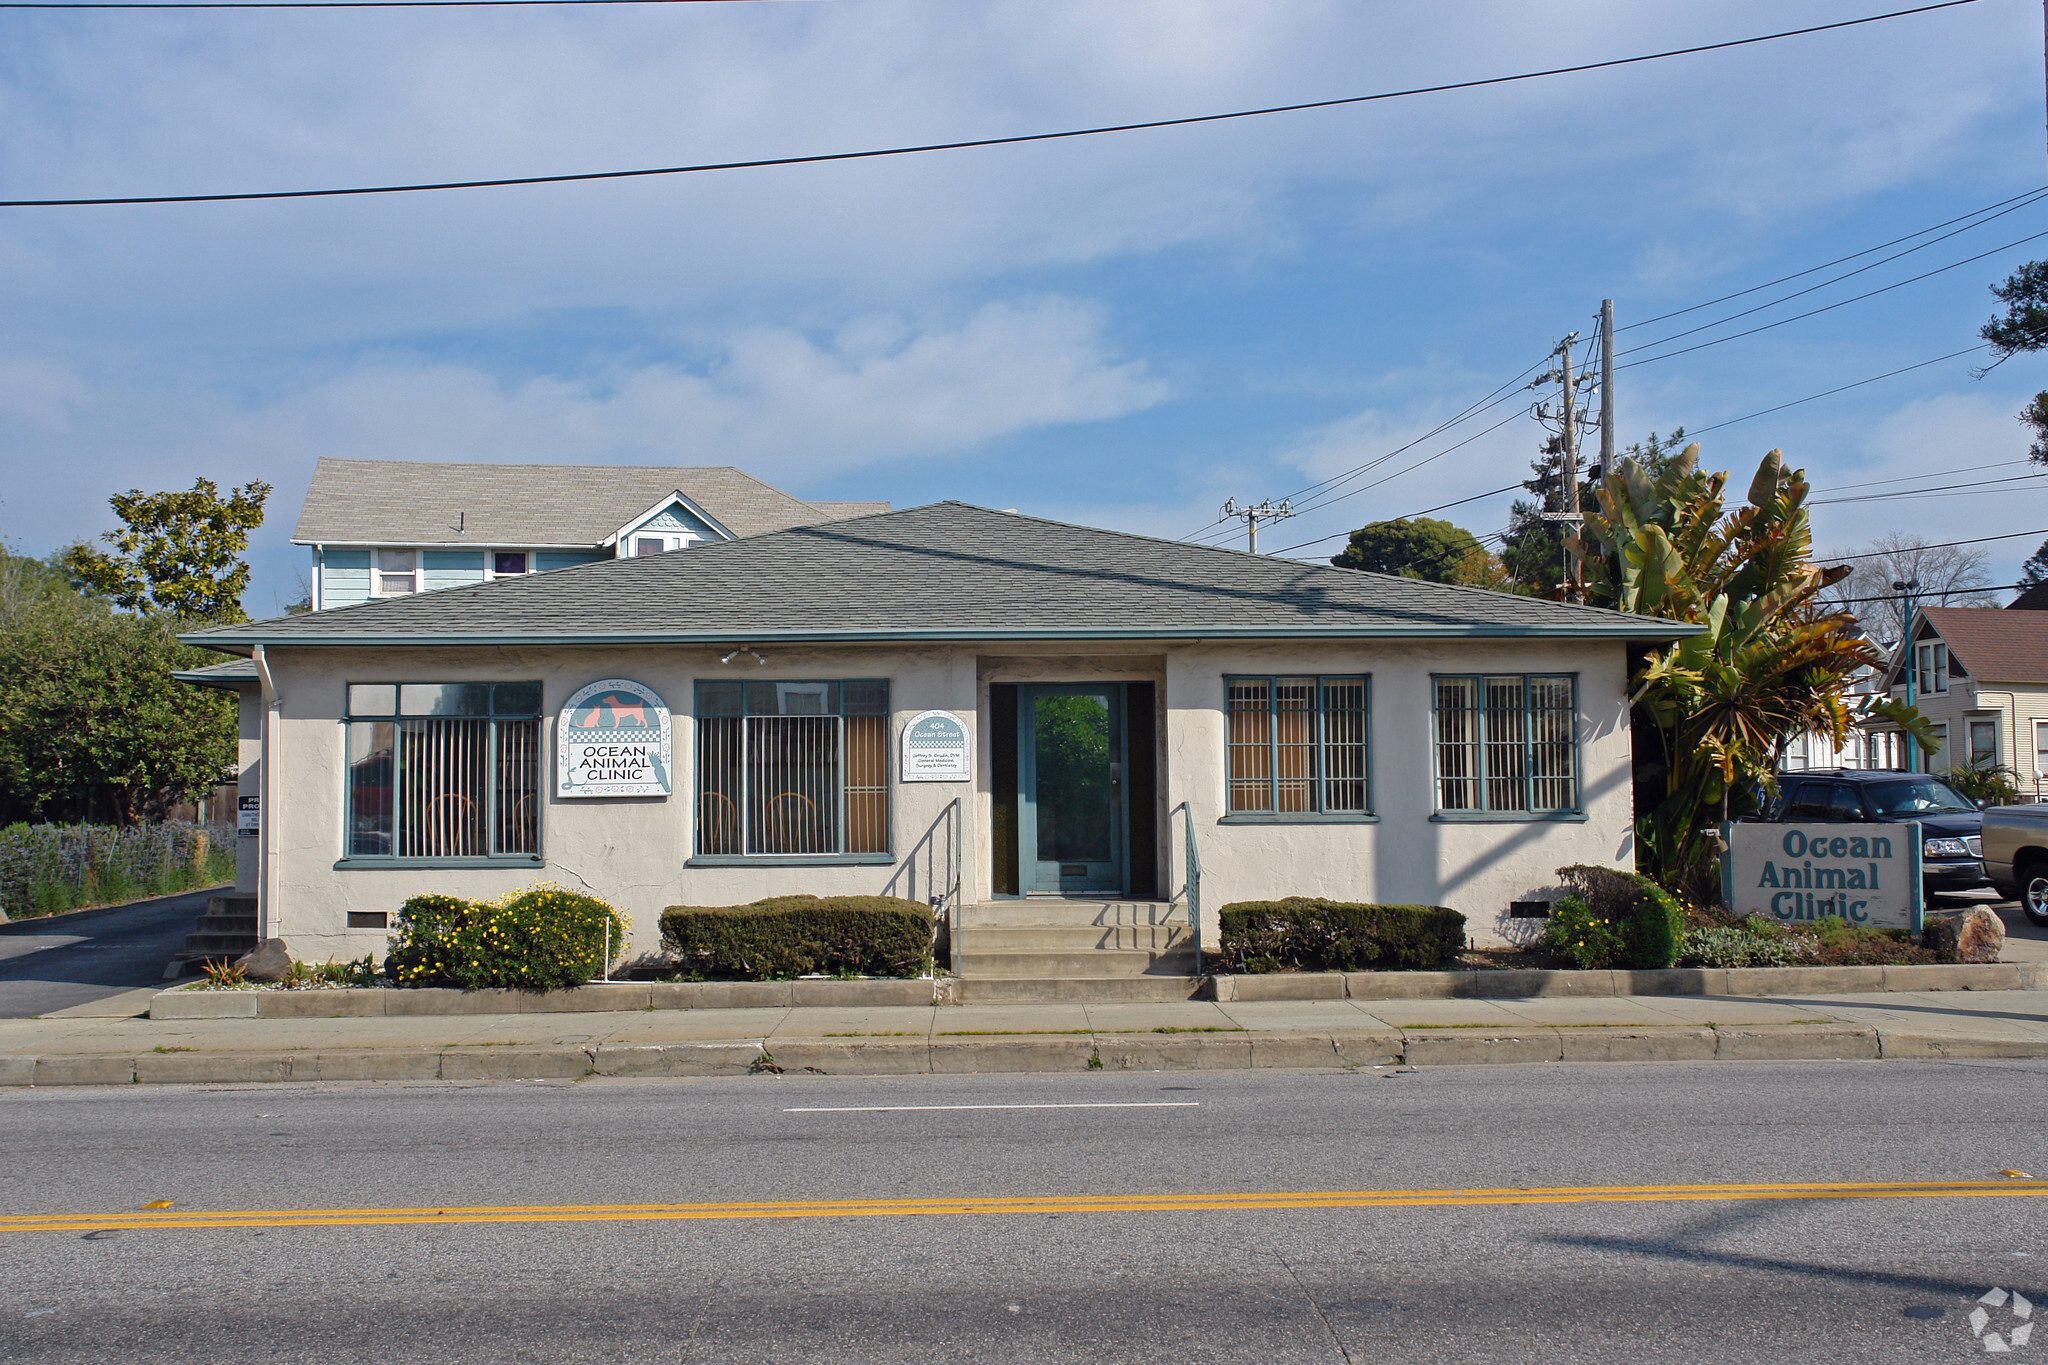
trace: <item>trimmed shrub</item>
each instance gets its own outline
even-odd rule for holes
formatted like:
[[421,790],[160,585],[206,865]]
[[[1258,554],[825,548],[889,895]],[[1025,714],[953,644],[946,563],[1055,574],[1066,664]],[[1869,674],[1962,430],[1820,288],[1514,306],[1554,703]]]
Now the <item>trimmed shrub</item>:
[[1234,903],[1223,907],[1219,914],[1222,954],[1230,972],[1251,974],[1288,971],[1435,970],[1452,961],[1465,945],[1464,915],[1440,906],[1343,903],[1320,898],[1293,897],[1275,901]]
[[933,917],[929,908],[919,902],[884,896],[786,896],[730,907],[669,906],[659,919],[664,948],[678,960],[678,974],[688,979],[760,980],[787,979],[810,974],[914,978],[932,971]]
[[1810,933],[1815,942],[1818,964],[1827,966],[1932,964],[1941,960],[1937,950],[1913,943],[1907,931],[1857,926],[1838,916],[1825,916],[1812,923]]
[[627,932],[613,908],[593,897],[542,883],[494,901],[473,902],[438,894],[417,895],[400,907],[389,945],[385,971],[396,984],[409,987],[452,986],[468,989],[511,987],[548,990],[583,985],[604,969],[607,937],[614,961],[623,951]]
[[[1585,969],[1661,969],[1674,965],[1686,927],[1684,912],[1670,894],[1645,876],[1593,864],[1559,867],[1558,876],[1570,894],[1556,905],[1545,927],[1544,946]],[[1564,908],[1575,901],[1580,908],[1568,911]]]
[[1734,968],[1787,966],[1813,962],[1811,945],[1788,934],[1777,922],[1749,918],[1726,924],[1687,929],[1683,937],[1676,965],[1688,968]]

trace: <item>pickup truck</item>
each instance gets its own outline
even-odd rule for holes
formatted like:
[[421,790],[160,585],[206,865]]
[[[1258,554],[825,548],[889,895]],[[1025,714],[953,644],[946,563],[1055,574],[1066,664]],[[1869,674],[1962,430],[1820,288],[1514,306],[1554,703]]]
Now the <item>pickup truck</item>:
[[1984,870],[1999,895],[2018,901],[2031,923],[2048,927],[2048,803],[1987,807],[1981,814],[1981,832]]

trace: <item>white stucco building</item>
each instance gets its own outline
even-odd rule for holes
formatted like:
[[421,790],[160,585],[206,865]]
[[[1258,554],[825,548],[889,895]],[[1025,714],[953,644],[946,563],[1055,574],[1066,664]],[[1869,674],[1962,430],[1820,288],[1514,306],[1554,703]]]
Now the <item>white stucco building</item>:
[[[1639,616],[1187,545],[945,503],[192,634],[189,640],[241,656],[206,679],[244,693],[246,790],[262,802],[247,883],[260,893],[261,929],[307,959],[381,954],[390,914],[418,891],[490,896],[543,880],[591,890],[620,908],[640,947],[653,947],[663,906],[738,904],[771,894],[887,893],[956,906],[1025,897],[1185,902],[1194,839],[1209,943],[1221,904],[1294,894],[1455,907],[1481,944],[1503,938],[1512,901],[1543,898],[1563,863],[1633,864],[1627,650],[1694,628]],[[588,753],[617,754],[645,795],[594,794]]]

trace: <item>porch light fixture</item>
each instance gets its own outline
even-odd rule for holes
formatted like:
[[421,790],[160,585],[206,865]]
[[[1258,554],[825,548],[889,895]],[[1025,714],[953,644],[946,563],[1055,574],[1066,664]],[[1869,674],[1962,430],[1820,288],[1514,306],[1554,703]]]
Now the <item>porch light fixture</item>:
[[729,664],[734,658],[743,653],[751,656],[756,664],[764,666],[767,662],[764,656],[758,651],[750,647],[737,647],[720,657],[719,662],[723,664]]

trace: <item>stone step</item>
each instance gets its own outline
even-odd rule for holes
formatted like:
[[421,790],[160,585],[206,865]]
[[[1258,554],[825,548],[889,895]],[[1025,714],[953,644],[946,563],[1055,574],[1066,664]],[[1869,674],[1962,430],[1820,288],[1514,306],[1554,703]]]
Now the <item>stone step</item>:
[[1048,977],[1044,978],[988,977],[955,979],[950,985],[950,999],[955,1003],[972,1005],[1055,1002],[1158,1003],[1185,1001],[1209,990],[1205,979],[1188,976],[1159,975],[1123,977]]
[[257,898],[255,894],[231,894],[209,897],[206,915],[247,915],[252,917],[257,914]]
[[187,954],[228,955],[239,956],[252,950],[258,945],[258,939],[254,931],[246,934],[234,933],[193,933],[186,937],[183,951]]
[[995,927],[1187,924],[1183,906],[1171,902],[1143,901],[1077,900],[1036,897],[963,906],[960,912],[962,928]]
[[226,914],[209,914],[200,916],[194,925],[194,932],[216,934],[241,934],[256,935],[258,928],[258,916],[252,912],[245,914],[238,913]]
[[978,926],[963,928],[960,938],[962,950],[973,953],[1002,952],[1066,952],[1092,950],[1135,950],[1164,951],[1190,942],[1190,932],[1184,924],[1144,925],[1017,925],[996,927]]
[[963,950],[959,956],[959,974],[964,978],[1078,978],[1137,977],[1145,975],[1181,975],[1192,971],[1193,949],[1164,951],[1104,949],[1069,952],[984,952],[967,949],[963,938]]

